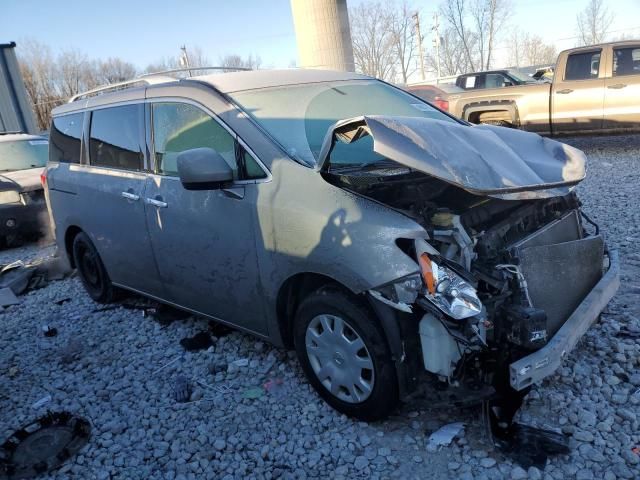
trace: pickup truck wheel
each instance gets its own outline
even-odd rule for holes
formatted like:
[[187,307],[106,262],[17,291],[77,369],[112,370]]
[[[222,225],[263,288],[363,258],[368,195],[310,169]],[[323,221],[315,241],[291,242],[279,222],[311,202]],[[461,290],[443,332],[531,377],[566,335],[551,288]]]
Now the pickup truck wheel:
[[341,413],[367,421],[385,418],[397,405],[399,396],[395,369],[386,341],[371,312],[354,297],[335,287],[324,287],[303,300],[297,311],[294,329],[294,342],[298,358],[309,381],[324,400]]
[[513,126],[510,122],[503,120],[488,120],[486,121],[482,121],[479,123],[484,124],[498,126],[510,128],[513,128]]
[[98,253],[90,239],[84,232],[79,232],[74,239],[72,248],[74,260],[76,266],[81,280],[87,292],[93,300],[99,303],[111,303],[115,297],[115,289],[102,262]]

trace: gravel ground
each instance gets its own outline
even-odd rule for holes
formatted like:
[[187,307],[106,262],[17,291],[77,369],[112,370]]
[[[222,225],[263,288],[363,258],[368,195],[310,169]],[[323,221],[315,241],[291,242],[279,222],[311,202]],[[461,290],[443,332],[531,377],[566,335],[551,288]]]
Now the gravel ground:
[[[640,136],[565,139],[589,154],[589,178],[578,187],[587,212],[603,229],[610,245],[618,247],[622,260],[622,288],[595,325],[586,335],[558,373],[531,391],[519,415],[522,422],[557,428],[572,435],[572,454],[551,459],[543,472],[533,467],[526,471],[492,448],[484,436],[478,411],[405,406],[387,421],[368,424],[354,421],[328,408],[307,384],[292,353],[277,349],[237,331],[218,339],[210,350],[185,354],[178,341],[207,328],[207,322],[193,317],[164,325],[143,316],[140,311],[120,308],[98,312],[76,278],[55,282],[22,297],[22,303],[0,312],[2,381],[0,385],[0,435],[3,439],[47,410],[68,410],[90,419],[94,429],[88,446],[61,468],[50,473],[50,478],[114,479],[271,478],[332,478],[591,479],[640,478],[640,456],[631,450],[640,443],[640,348],[638,341],[620,334],[621,327],[640,332],[640,215],[638,198],[640,181]],[[429,432],[455,420],[466,423],[464,436],[434,453],[426,449]],[[0,253],[0,263],[51,254],[52,248],[29,246]],[[197,382],[189,403],[175,403],[171,387],[179,374]],[[45,339],[40,329],[45,324],[58,328],[58,336]],[[36,409],[32,404],[49,393],[52,401]],[[267,391],[262,386],[270,380],[275,387]],[[61,306],[54,302],[69,297]]]

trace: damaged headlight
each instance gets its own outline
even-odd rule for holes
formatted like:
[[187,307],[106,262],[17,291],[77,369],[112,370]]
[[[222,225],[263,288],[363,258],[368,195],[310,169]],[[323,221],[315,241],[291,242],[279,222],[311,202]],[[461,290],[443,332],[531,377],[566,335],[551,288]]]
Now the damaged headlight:
[[482,310],[482,305],[473,286],[448,267],[439,265],[432,261],[426,253],[422,253],[419,257],[419,261],[426,290],[425,297],[443,312],[455,319],[462,319],[478,315]]
[[14,190],[11,190],[7,191],[0,191],[0,204],[19,203],[21,200],[20,194],[16,191]]
[[409,313],[413,312],[411,306],[415,301],[423,285],[420,274],[415,273],[390,283],[368,291],[376,299],[397,309]]

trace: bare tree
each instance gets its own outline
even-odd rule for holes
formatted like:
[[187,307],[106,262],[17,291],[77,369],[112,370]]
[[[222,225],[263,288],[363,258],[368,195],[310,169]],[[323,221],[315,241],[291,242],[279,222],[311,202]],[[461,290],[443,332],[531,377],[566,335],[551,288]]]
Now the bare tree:
[[512,12],[511,0],[475,0],[470,12],[475,29],[476,43],[480,69],[487,70],[491,68],[491,62],[493,57],[494,47],[497,35]]
[[396,57],[402,81],[405,85],[408,79],[417,69],[416,59],[418,47],[412,10],[406,0],[404,0],[401,4],[393,6],[390,15],[390,20],[391,40]]
[[18,51],[18,55],[21,71],[27,92],[31,100],[38,126],[42,131],[48,128],[51,109],[63,102],[56,90],[55,79],[56,71],[54,59],[48,47],[34,40],[28,40],[22,43]]
[[397,60],[391,31],[392,17],[388,8],[381,2],[363,3],[358,5],[350,12],[351,32],[356,69],[362,73],[382,79],[391,81],[395,78]]
[[[444,31],[440,36],[440,68],[442,76],[450,76],[465,73],[471,71],[472,67],[469,63],[463,43],[457,34],[453,29],[449,28]],[[434,52],[429,52],[426,57],[426,62],[430,70],[437,71],[437,59]]]
[[[199,46],[185,47],[188,63],[189,73],[185,73],[185,75],[197,75],[206,74],[207,70],[198,70],[197,67],[201,67],[210,66],[210,60]],[[144,70],[145,73],[154,73],[183,68],[188,68],[181,61],[182,52],[178,55],[175,55],[164,57],[153,63],[148,65]]]
[[509,63],[515,67],[545,65],[554,64],[557,56],[557,50],[554,45],[545,43],[540,36],[527,33],[522,33],[514,30],[509,41],[510,46],[509,53]]
[[90,60],[87,55],[76,50],[68,50],[60,52],[57,56],[53,55],[48,47],[36,41],[28,40],[21,43],[17,52],[21,71],[24,79],[26,89],[34,108],[37,123],[40,129],[45,130],[49,128],[51,109],[65,102],[71,96],[83,91],[91,89],[103,83],[111,83],[132,78],[136,73],[135,67],[131,64],[117,58],[111,58],[105,61]]
[[219,66],[227,68],[231,71],[238,68],[243,69],[249,69],[256,70],[260,68],[262,61],[259,56],[255,56],[255,57],[251,54],[244,58],[239,55],[235,54],[229,54],[220,58]]
[[461,48],[465,56],[465,62],[468,66],[470,70],[476,70],[477,63],[476,56],[473,51],[477,40],[477,35],[468,24],[468,11],[469,5],[466,0],[446,0],[441,4],[440,11],[442,16],[448,25],[451,32],[455,34],[456,42]]
[[109,57],[106,61],[99,62],[97,68],[97,72],[99,83],[104,84],[111,84],[129,80],[135,77],[137,73],[136,67],[132,64],[124,61],[118,58]]
[[450,45],[457,45],[456,49],[461,48],[466,58],[464,63],[469,70],[473,71],[490,69],[494,56],[496,43],[499,36],[512,12],[512,0],[444,0],[440,7],[440,13],[450,33],[455,35],[456,41],[452,42],[450,37]]
[[604,41],[614,19],[614,15],[609,10],[605,4],[604,0],[589,0],[587,6],[577,16],[577,27],[579,35],[580,45],[588,45],[600,43]]

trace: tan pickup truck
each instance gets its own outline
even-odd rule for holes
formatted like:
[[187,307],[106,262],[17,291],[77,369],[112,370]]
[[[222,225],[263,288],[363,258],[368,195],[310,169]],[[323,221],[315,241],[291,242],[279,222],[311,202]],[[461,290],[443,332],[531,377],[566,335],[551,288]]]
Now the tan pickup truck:
[[570,134],[640,130],[640,40],[616,42],[566,50],[559,54],[552,83],[544,83],[478,90],[448,95],[449,112],[472,123],[489,123],[513,127],[544,134]]

